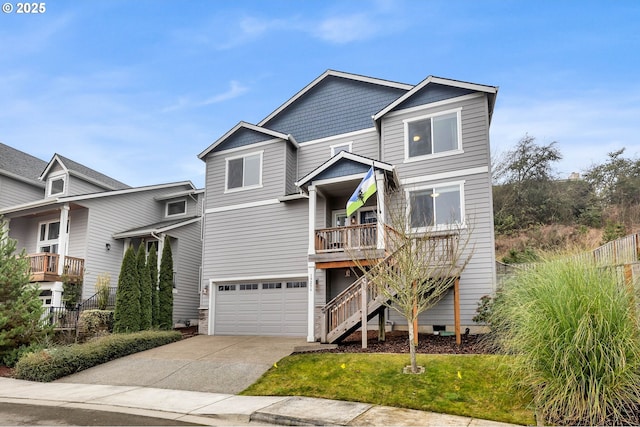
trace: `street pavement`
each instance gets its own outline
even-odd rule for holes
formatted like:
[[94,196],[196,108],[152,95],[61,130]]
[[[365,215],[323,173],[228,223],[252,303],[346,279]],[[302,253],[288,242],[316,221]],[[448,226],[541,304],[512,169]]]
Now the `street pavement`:
[[238,396],[239,392],[254,382],[276,362],[294,351],[309,350],[309,345],[301,339],[270,337],[229,337],[201,335],[113,361],[61,379],[51,383],[40,383],[0,377],[0,402],[67,408],[73,408],[167,419],[180,423],[191,423],[203,425],[235,425],[260,424],[292,425],[451,426],[508,426],[508,424],[478,419],[360,403],[293,396]]

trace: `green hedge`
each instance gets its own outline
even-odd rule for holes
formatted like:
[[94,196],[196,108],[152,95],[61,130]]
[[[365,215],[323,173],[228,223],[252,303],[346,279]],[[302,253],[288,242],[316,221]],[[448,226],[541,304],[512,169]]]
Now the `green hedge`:
[[182,336],[180,332],[174,331],[145,331],[131,334],[115,334],[95,339],[83,344],[77,344],[49,349],[27,354],[19,360],[15,367],[15,377],[20,379],[43,382],[49,382],[57,379],[124,356],[146,350],[180,340]]

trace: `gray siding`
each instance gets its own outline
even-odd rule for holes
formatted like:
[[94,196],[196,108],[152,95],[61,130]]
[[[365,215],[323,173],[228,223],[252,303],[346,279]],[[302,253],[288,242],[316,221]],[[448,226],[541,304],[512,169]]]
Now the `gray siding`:
[[301,178],[311,172],[331,158],[331,146],[345,143],[352,142],[352,152],[366,157],[377,159],[379,156],[379,139],[378,134],[374,128],[371,128],[369,132],[358,133],[353,135],[342,136],[340,137],[302,145],[298,153],[299,173],[298,178]]
[[292,134],[298,142],[309,141],[368,128],[372,126],[372,116],[381,110],[406,92],[402,89],[394,88],[333,76],[329,76],[265,124],[264,127],[288,134]]
[[192,224],[172,230],[168,233],[172,238],[172,253],[174,264],[174,271],[176,274],[176,287],[177,293],[173,294],[174,300],[174,308],[173,313],[174,323],[184,320],[190,320],[192,324],[196,324],[198,317],[200,266],[202,257],[201,244],[200,221]]
[[[257,147],[247,146],[245,150],[228,153],[223,152],[207,155],[206,186],[207,190],[206,209],[224,206],[230,206],[259,200],[276,199],[285,195],[285,181],[286,173],[284,152],[282,148],[282,141]],[[252,153],[263,150],[262,187],[225,193],[226,158]]]
[[[435,108],[427,108],[416,111],[395,113],[391,117],[383,119],[382,123],[383,143],[383,161],[396,165],[398,173],[403,178],[434,174],[490,165],[490,155],[488,147],[489,131],[487,121],[487,105],[485,95],[474,98],[439,106]],[[405,163],[404,142],[404,127],[403,120],[455,109],[461,107],[462,143],[463,154],[439,157],[429,160]]]
[[211,278],[258,277],[278,277],[302,273],[306,275],[307,267],[308,227],[308,201],[302,200],[231,211],[205,214],[206,223],[203,262],[203,277],[206,281]]
[[[486,97],[482,96],[434,108],[395,114],[383,120],[384,161],[395,164],[400,180],[444,173],[448,173],[454,176],[437,180],[421,182],[420,184],[441,184],[457,181],[464,181],[465,213],[473,233],[470,246],[474,248],[471,260],[461,277],[460,288],[461,321],[463,325],[473,325],[472,319],[476,313],[477,303],[482,296],[491,293],[494,289],[494,245],[491,182],[489,168],[490,162],[488,126],[488,114]],[[404,163],[404,129],[402,120],[427,114],[454,109],[462,106],[461,118],[462,122],[462,146],[464,153],[415,162]],[[436,324],[453,325],[453,297],[451,291],[438,305],[420,316],[420,324],[424,326]],[[455,176],[460,170],[486,167],[488,172]],[[392,309],[391,320],[401,324],[404,322]]]
[[44,195],[44,187],[40,187],[15,180],[6,176],[0,175],[0,209],[42,199]]
[[[114,233],[152,224],[161,220],[159,205],[164,205],[154,200],[155,196],[174,193],[180,188],[172,187],[153,191],[129,193],[116,196],[84,200],[81,204],[89,209],[87,232],[84,290],[83,297],[91,296],[94,292],[97,276],[104,273],[110,273],[112,286],[116,286],[121,264],[125,249],[123,240],[116,240],[112,237]],[[107,252],[105,244],[111,244],[111,249]]]
[[99,186],[79,178],[72,175],[68,178],[67,185],[68,187],[65,195],[68,196],[81,195],[95,193],[104,191],[104,187]]
[[295,182],[298,176],[298,150],[290,144],[285,144],[286,166],[285,188],[285,193],[288,195],[298,193],[298,189],[295,185]]

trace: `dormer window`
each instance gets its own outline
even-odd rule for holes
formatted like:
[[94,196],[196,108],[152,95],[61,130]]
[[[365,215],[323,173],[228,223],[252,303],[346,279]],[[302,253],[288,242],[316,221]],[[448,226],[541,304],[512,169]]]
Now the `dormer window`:
[[181,200],[173,201],[166,203],[166,211],[165,215],[168,217],[177,216],[186,214],[186,198]]
[[48,195],[50,196],[63,195],[66,191],[66,175],[60,175],[52,177],[48,180]]

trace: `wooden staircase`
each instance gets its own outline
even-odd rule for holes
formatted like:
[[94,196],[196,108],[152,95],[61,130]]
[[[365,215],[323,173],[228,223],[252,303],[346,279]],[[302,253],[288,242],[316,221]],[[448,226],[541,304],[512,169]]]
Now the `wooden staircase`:
[[[340,341],[361,327],[365,318],[365,322],[380,314],[386,307],[387,297],[379,294],[376,286],[364,275],[357,280],[323,307],[323,321],[321,333],[321,343],[334,343]],[[392,255],[388,255],[381,263],[390,263]],[[367,307],[364,313],[362,307]]]
[[[366,335],[366,322],[384,311],[388,303],[396,294],[387,292],[381,294],[378,288],[370,279],[369,274],[365,274],[325,305],[322,309],[323,318],[321,326],[321,343],[337,343],[358,329],[362,327],[363,331],[363,336]],[[459,294],[458,290],[460,273],[463,268],[452,268],[457,245],[458,237],[456,232],[428,237],[427,239],[429,246],[424,261],[431,266],[430,277],[436,279],[450,278],[454,293],[454,317],[456,328],[456,337],[459,341]],[[401,247],[398,247],[393,253],[389,254],[379,262],[378,266],[391,269],[399,268],[394,260],[394,256]],[[384,323],[378,326],[384,329]],[[363,346],[367,345],[363,339]]]

